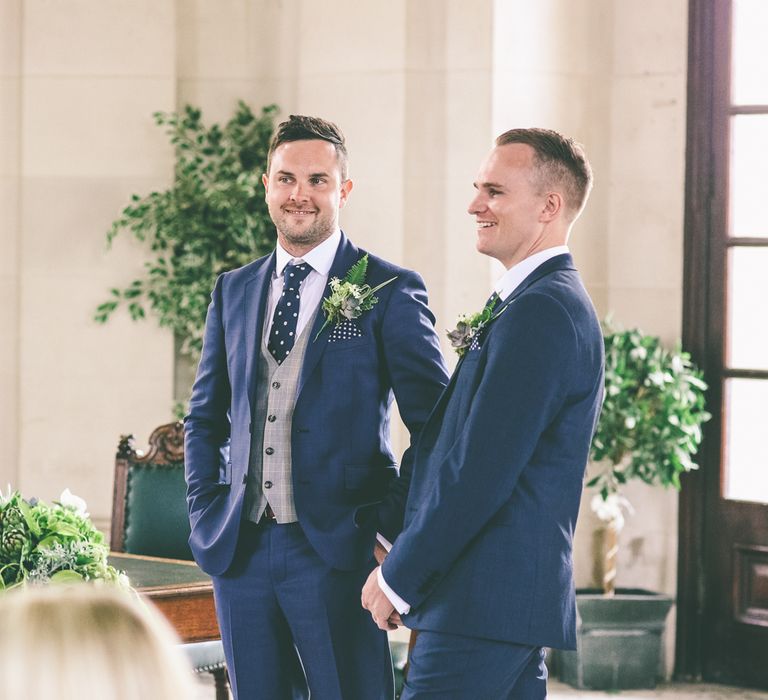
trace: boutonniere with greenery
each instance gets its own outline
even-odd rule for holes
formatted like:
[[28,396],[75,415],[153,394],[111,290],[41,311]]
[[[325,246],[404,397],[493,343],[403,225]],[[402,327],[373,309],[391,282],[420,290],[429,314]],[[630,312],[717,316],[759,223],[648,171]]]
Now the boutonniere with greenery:
[[331,295],[323,300],[322,309],[325,314],[325,322],[315,338],[315,341],[326,327],[333,322],[337,326],[347,320],[352,320],[361,316],[363,312],[370,310],[379,300],[374,294],[382,288],[396,279],[396,276],[372,288],[365,281],[367,272],[368,260],[367,253],[348,270],[343,280],[335,277],[330,280]]
[[495,314],[494,309],[499,301],[499,297],[495,295],[493,299],[482,311],[471,314],[462,314],[458,316],[456,328],[447,332],[447,336],[453,348],[460,358],[465,354],[477,336],[486,328],[488,324],[500,315],[508,307],[504,307]]
[[109,548],[102,533],[95,528],[89,518],[84,500],[65,490],[58,501],[51,505],[35,499],[25,501],[19,493],[9,491],[7,495],[0,493],[0,591],[29,583],[66,582],[101,580],[127,586],[127,578],[108,563]]

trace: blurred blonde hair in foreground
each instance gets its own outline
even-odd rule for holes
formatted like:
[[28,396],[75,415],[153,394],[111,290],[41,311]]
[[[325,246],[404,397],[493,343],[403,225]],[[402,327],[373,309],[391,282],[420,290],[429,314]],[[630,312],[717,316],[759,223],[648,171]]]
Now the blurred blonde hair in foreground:
[[188,700],[196,695],[193,674],[178,645],[179,641],[171,627],[157,611],[142,602],[131,593],[106,585],[80,584],[70,586],[44,585],[0,593],[0,697],[4,700],[104,700]]

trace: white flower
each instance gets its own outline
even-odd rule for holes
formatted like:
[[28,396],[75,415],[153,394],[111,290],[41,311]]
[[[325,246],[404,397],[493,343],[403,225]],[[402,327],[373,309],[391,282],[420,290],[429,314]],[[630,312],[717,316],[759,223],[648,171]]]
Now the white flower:
[[632,359],[637,360],[645,360],[647,356],[647,349],[641,346],[632,349],[629,354]]
[[634,428],[636,424],[636,420],[634,417],[628,416],[625,420],[625,427],[630,430]]
[[70,508],[74,510],[80,515],[85,518],[89,517],[85,500],[71,493],[71,492],[67,487],[62,493],[59,500],[62,506]]
[[605,500],[601,495],[597,494],[591,499],[590,506],[592,510],[602,522],[611,523],[617,533],[622,530],[625,522],[623,512],[624,510],[633,515],[634,511],[627,499],[615,493],[609,494]]
[[648,374],[648,380],[653,384],[657,386],[663,386],[665,379],[665,374],[659,371]]

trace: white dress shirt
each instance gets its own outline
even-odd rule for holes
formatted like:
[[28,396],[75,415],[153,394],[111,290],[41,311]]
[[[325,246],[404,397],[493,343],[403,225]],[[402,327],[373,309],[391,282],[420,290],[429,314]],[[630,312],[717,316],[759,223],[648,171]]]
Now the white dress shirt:
[[[569,253],[568,245],[549,248],[534,254],[513,266],[504,273],[493,287],[503,302],[522,283],[525,278],[546,261],[558,255]],[[380,587],[400,615],[410,612],[410,605],[405,601],[387,584],[379,567],[377,573],[378,582]],[[392,546],[387,547],[388,541],[384,546],[388,551]]]
[[570,253],[567,244],[546,249],[534,254],[518,263],[506,271],[499,279],[494,286],[494,289],[501,299],[504,300],[520,285],[527,276],[546,261],[558,255]]
[[268,305],[268,322],[264,327],[264,337],[268,338],[276,306],[283,289],[283,273],[286,266],[290,263],[296,264],[303,261],[310,265],[312,269],[302,283],[300,289],[301,300],[297,322],[296,337],[298,337],[314,315],[315,311],[323,296],[328,280],[329,273],[341,239],[341,231],[337,228],[332,235],[300,258],[294,258],[278,242],[276,246],[276,267],[271,281]]

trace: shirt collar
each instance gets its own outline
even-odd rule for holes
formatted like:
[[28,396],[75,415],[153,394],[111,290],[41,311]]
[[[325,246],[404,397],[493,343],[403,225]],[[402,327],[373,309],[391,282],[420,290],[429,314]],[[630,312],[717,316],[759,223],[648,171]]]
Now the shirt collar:
[[285,266],[295,260],[302,260],[307,263],[318,273],[324,276],[328,275],[337,251],[341,238],[341,232],[338,227],[334,233],[314,248],[299,258],[295,258],[288,253],[278,242],[276,246],[276,268],[275,272],[278,277],[282,276]]
[[534,254],[518,263],[506,271],[496,283],[494,287],[496,292],[502,300],[506,299],[519,285],[527,276],[546,261],[558,255],[570,253],[567,245],[563,245],[549,248]]

